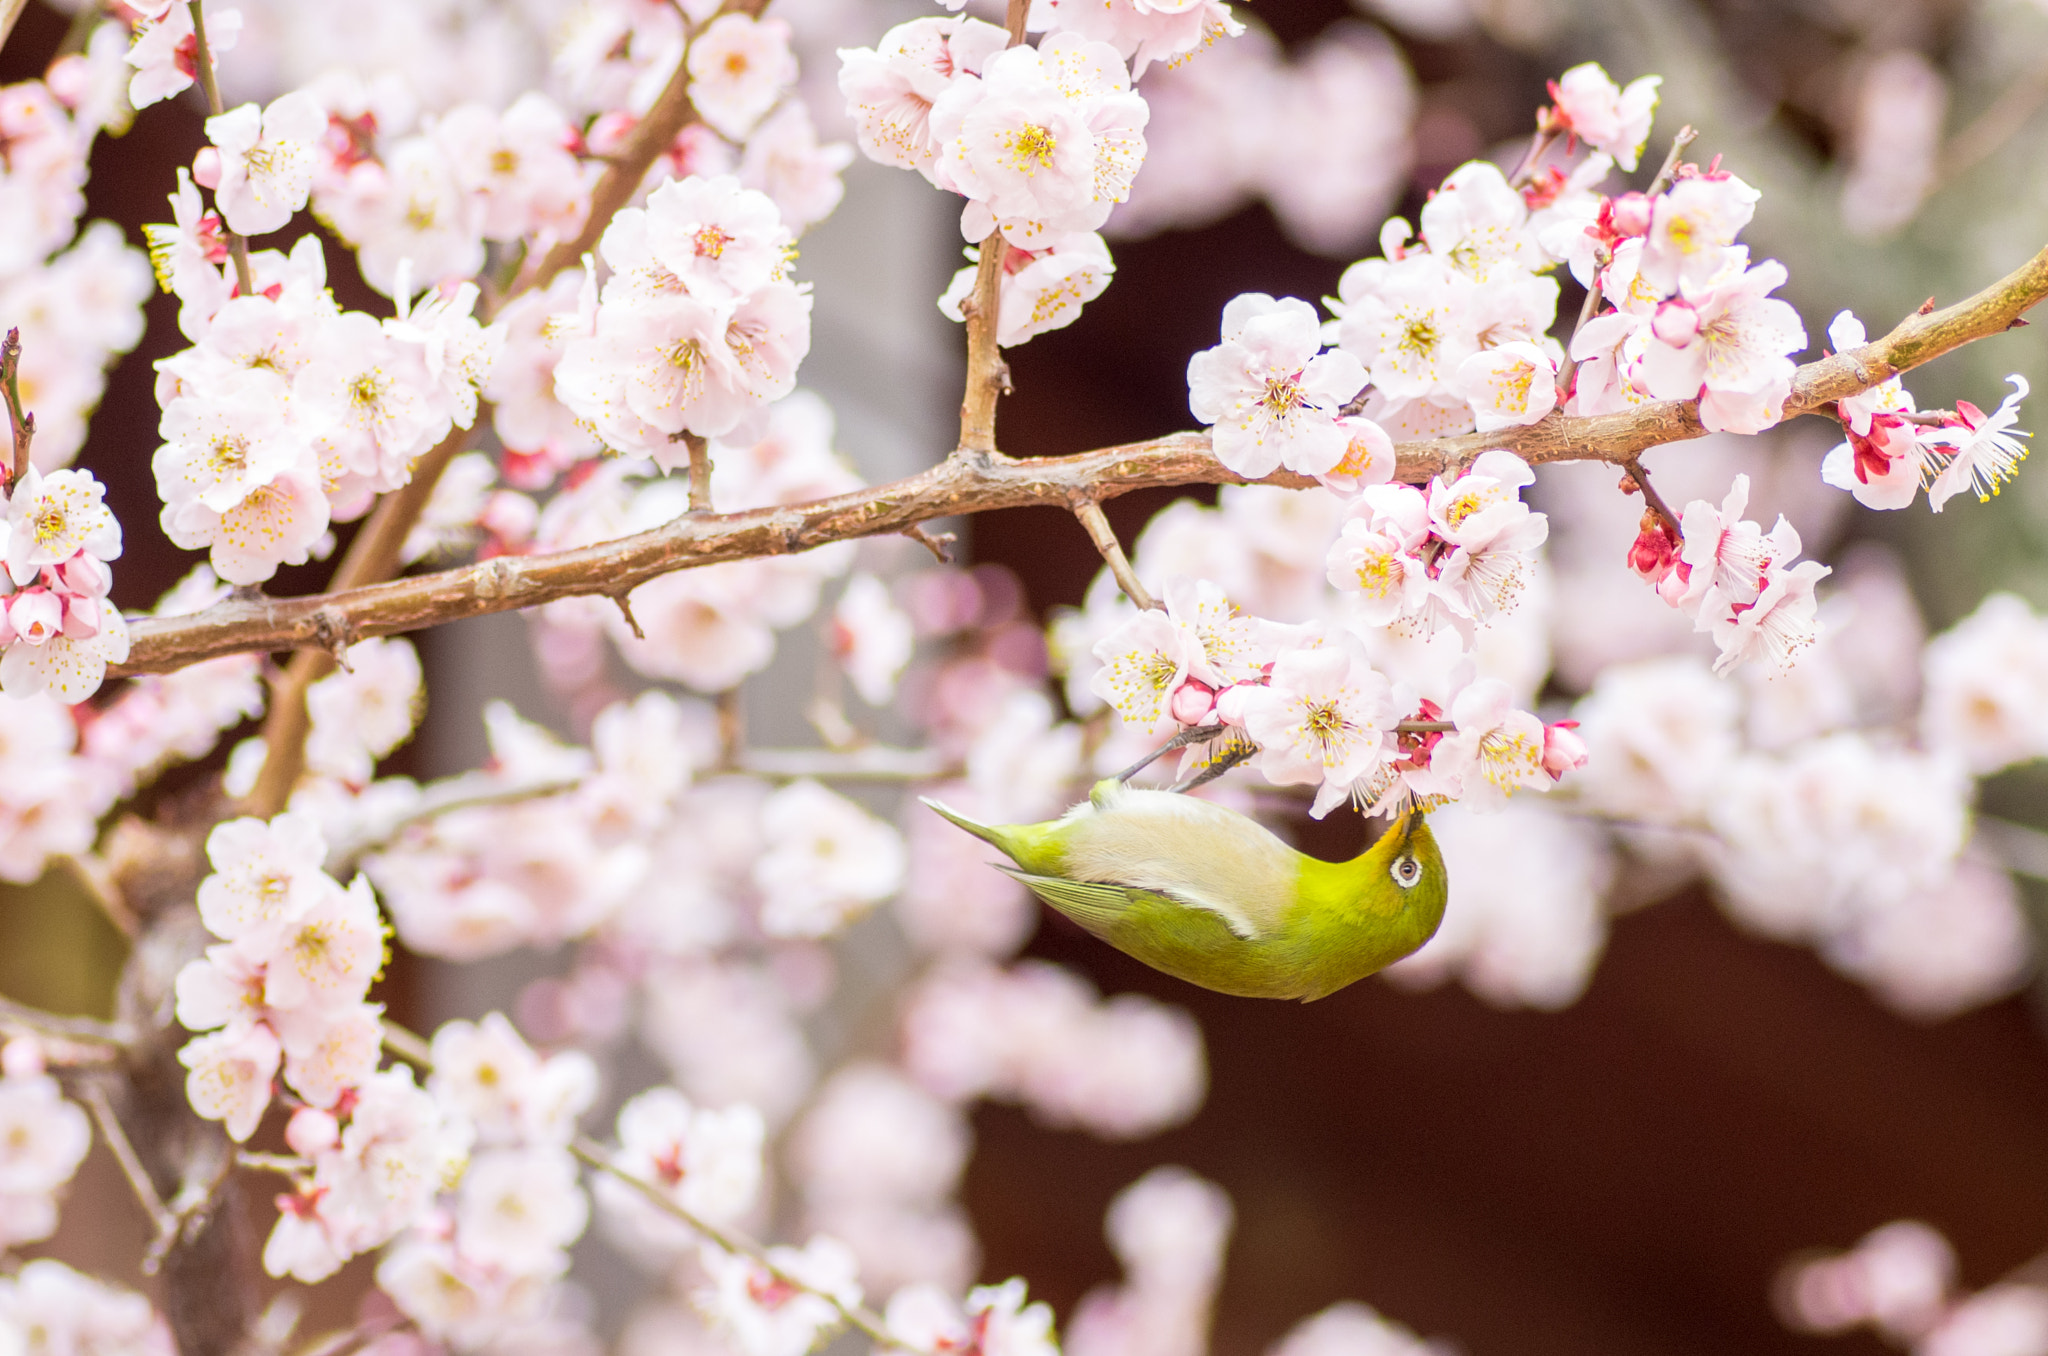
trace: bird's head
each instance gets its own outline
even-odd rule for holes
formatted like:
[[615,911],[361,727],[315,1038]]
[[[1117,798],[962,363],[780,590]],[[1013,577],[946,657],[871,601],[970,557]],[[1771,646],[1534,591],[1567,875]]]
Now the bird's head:
[[1410,811],[1395,822],[1369,849],[1367,855],[1386,875],[1398,892],[1440,913],[1447,891],[1447,874],[1439,848],[1422,812]]

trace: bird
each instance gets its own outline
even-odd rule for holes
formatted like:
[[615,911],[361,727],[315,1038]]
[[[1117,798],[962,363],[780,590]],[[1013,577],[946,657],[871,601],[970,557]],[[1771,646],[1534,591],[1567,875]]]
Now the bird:
[[1299,853],[1251,818],[1212,802],[1169,791],[1135,788],[1112,776],[1095,783],[1088,798],[1053,821],[1020,825],[984,825],[926,796],[924,803],[949,821],[1002,851],[1015,865],[995,864],[1097,938],[1159,971],[1204,988],[1235,996],[1310,1001],[1329,995],[1417,950],[1434,934],[1443,917],[1448,888],[1445,864],[1422,813],[1410,810],[1354,860],[1333,864]]

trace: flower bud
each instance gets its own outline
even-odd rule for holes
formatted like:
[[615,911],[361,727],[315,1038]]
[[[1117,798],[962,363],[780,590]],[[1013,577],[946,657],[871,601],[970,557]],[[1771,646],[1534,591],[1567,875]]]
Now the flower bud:
[[43,1074],[45,1066],[45,1054],[41,1043],[36,1037],[23,1035],[13,1038],[0,1045],[0,1073],[9,1078],[29,1078]]
[[8,619],[19,639],[31,645],[41,645],[59,632],[63,623],[62,607],[58,600],[49,590],[38,587],[19,591],[9,601],[7,607]]
[[69,595],[52,595],[59,598],[63,606],[62,633],[68,638],[76,640],[88,639],[99,634],[103,627],[105,603],[102,599]]
[[339,1138],[339,1126],[335,1117],[328,1112],[306,1105],[294,1112],[287,1125],[285,1133],[286,1142],[293,1152],[303,1157],[312,1158],[336,1144]]
[[65,592],[88,598],[103,598],[108,595],[111,585],[111,570],[105,563],[90,555],[81,552],[55,568]]
[[1653,317],[1651,327],[1653,335],[1660,341],[1673,347],[1681,348],[1688,345],[1697,337],[1700,327],[1698,314],[1692,306],[1681,300],[1674,298],[1660,304]]
[[1246,699],[1261,685],[1239,683],[1223,689],[1215,698],[1214,711],[1216,721],[1227,726],[1242,727],[1244,722]]
[[1622,238],[1646,236],[1651,224],[1653,212],[1653,202],[1642,193],[1631,191],[1612,199],[1611,222],[1616,235]]
[[1546,726],[1542,762],[1543,769],[1555,780],[1561,780],[1565,772],[1579,768],[1588,761],[1588,750],[1586,744],[1575,732],[1579,722],[1568,720]]
[[1183,682],[1170,696],[1169,710],[1175,720],[1184,727],[1205,724],[1215,708],[1215,694],[1213,689],[1196,680],[1189,679]]
[[221,158],[217,148],[210,145],[203,148],[195,155],[192,168],[193,178],[198,185],[209,190],[217,188],[221,172]]

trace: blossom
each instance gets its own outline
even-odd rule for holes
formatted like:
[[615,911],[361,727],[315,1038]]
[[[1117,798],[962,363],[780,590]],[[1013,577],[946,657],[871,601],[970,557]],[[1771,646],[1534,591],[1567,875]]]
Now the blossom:
[[1397,261],[1366,260],[1347,269],[1339,284],[1337,333],[1340,347],[1363,363],[1375,388],[1388,398],[1403,399],[1450,392],[1450,383],[1463,361],[1477,350],[1476,327],[1471,322],[1474,283],[1431,252],[1414,252]]
[[1174,723],[1169,700],[1188,674],[1191,661],[1190,637],[1163,611],[1149,609],[1137,612],[1094,646],[1091,652],[1101,665],[1089,683],[1088,690],[1117,711],[1126,725],[1154,735]]
[[1007,33],[999,26],[963,16],[951,18],[924,17],[890,28],[874,49],[841,49],[838,84],[847,101],[861,151],[880,163],[916,170],[936,182],[933,168],[941,142],[932,133],[931,116],[933,104],[957,78],[979,74],[985,60],[1008,45]]
[[180,1049],[178,1058],[189,1070],[185,1093],[195,1112],[203,1118],[223,1121],[227,1135],[238,1143],[246,1140],[254,1131],[270,1101],[273,1081],[282,1058],[282,1046],[267,1026],[248,1023],[196,1038]]
[[1498,167],[1486,161],[1470,161],[1451,173],[1420,212],[1420,231],[1432,257],[1440,258],[1479,285],[1502,284],[1542,266],[1545,260],[1534,236],[1525,229],[1528,212],[1521,194],[1511,187]]
[[1728,248],[1751,219],[1760,193],[1732,175],[1685,177],[1655,200],[1651,224],[1641,253],[1641,279],[1667,296],[1681,288],[1698,289],[1711,284],[1729,266]]
[[1115,204],[1123,200],[1145,154],[1143,131],[1149,112],[1142,97],[1132,91],[1124,62],[1112,46],[1063,31],[1047,37],[1039,47],[1013,45],[985,59],[980,77],[955,80],[937,99],[931,113],[931,135],[943,144],[933,168],[937,183],[970,199],[961,226],[968,240],[981,240],[999,226],[1010,243],[1036,249],[1050,232],[1094,231],[1103,225]]
[[1715,665],[1715,672],[1723,674],[1742,662],[1761,656],[1781,672],[1789,669],[1803,649],[1814,641],[1818,627],[1814,589],[1818,581],[1833,571],[1815,560],[1787,565],[1775,565],[1765,573],[1763,587],[1753,605],[1703,609],[1697,628],[1711,631],[1720,653]]
[[1365,487],[1385,483],[1393,479],[1397,466],[1397,459],[1391,438],[1378,423],[1361,415],[1340,416],[1337,423],[1350,437],[1350,443],[1342,459],[1334,466],[1316,477],[1325,487],[1341,495],[1354,494]]
[[585,209],[584,170],[572,152],[573,130],[560,108],[542,92],[528,90],[501,113],[482,103],[463,103],[443,113],[433,126],[433,136],[446,148],[457,179],[481,202],[481,234],[490,239],[515,240],[542,230],[565,236],[577,226]]
[[577,1117],[595,1101],[598,1083],[597,1068],[587,1055],[573,1049],[544,1058],[536,1054],[502,1013],[492,1012],[478,1022],[450,1021],[438,1029],[432,1039],[433,1071],[428,1087],[436,1099],[461,1111],[484,1142],[566,1143],[574,1134]]
[[1535,344],[1517,341],[1473,354],[1460,364],[1452,380],[1453,388],[1472,405],[1478,431],[1489,432],[1506,427],[1533,424],[1556,406],[1555,365],[1549,356]]
[[1270,686],[1243,688],[1243,723],[1246,733],[1260,745],[1259,770],[1276,784],[1321,783],[1311,814],[1319,818],[1343,800],[1355,785],[1379,771],[1393,750],[1393,727],[1398,717],[1392,683],[1373,669],[1354,641],[1344,638],[1320,648],[1286,650],[1274,661]]
[[645,208],[619,212],[601,240],[600,253],[619,277],[604,290],[607,303],[653,298],[680,289],[711,303],[734,301],[782,278],[794,242],[773,201],[729,176],[693,177],[665,183],[650,195]]
[[790,50],[790,26],[781,19],[757,20],[745,14],[729,13],[719,16],[693,38],[688,50],[689,94],[692,105],[708,125],[735,141],[742,140],[795,82],[798,74],[796,58]]
[[752,1259],[707,1246],[700,1257],[712,1284],[697,1295],[698,1303],[717,1326],[729,1334],[743,1356],[804,1356],[828,1333],[842,1325],[840,1306],[857,1305],[861,1296],[853,1255],[844,1243],[825,1235],[816,1235],[801,1249],[786,1246],[767,1249],[766,1259],[805,1288],[790,1284]]
[[311,727],[304,753],[309,770],[360,786],[371,781],[375,763],[409,738],[422,713],[425,699],[423,675],[416,649],[402,637],[363,640],[349,649],[349,666],[310,685],[305,698]]
[[44,475],[31,464],[6,498],[5,553],[8,572],[17,586],[30,585],[44,567],[64,563],[83,551],[102,561],[118,558],[123,550],[120,523],[103,503],[104,487],[89,471],[66,469]]
[[1921,659],[1925,690],[1917,720],[1926,746],[1959,756],[1975,775],[1988,775],[2016,763],[2048,755],[2048,627],[2023,598],[2001,591],[1987,596],[1972,614],[1927,644]]
[[1027,1285],[1021,1278],[1013,1278],[997,1286],[978,1286],[968,1292],[964,1306],[943,1290],[927,1282],[905,1286],[892,1295],[885,1316],[885,1327],[910,1351],[963,1351],[979,1356],[1058,1356],[1051,1308],[1042,1301],[1026,1303]]
[[384,961],[384,926],[366,879],[358,877],[350,889],[329,891],[302,914],[266,928],[264,937],[248,939],[265,959],[265,1000],[272,1008],[292,1008],[311,1004],[332,1007],[361,1001]]
[[227,821],[214,828],[207,838],[207,856],[215,871],[198,886],[197,903],[203,923],[216,935],[232,941],[266,923],[287,922],[303,914],[335,887],[322,869],[328,847],[314,822],[289,812],[267,821],[248,817]]
[[[999,285],[997,343],[1012,348],[1038,334],[1074,323],[1083,305],[1106,290],[1115,267],[1103,238],[1094,232],[1075,232],[1055,237],[1033,251],[1014,246],[1006,248]],[[963,304],[972,294],[978,276],[978,252],[970,251],[977,263],[957,272],[939,302],[942,313],[959,322],[965,319]]]
[[168,1327],[142,1295],[91,1278],[50,1257],[26,1261],[12,1276],[0,1277],[0,1342],[21,1333],[26,1335],[17,1349],[29,1356],[42,1356],[46,1353],[120,1353],[124,1356],[174,1356],[176,1347]]
[[767,845],[752,874],[764,895],[761,924],[770,937],[815,937],[828,935],[898,889],[906,867],[902,841],[894,829],[815,781],[798,780],[772,794],[762,808],[762,826]]
[[1338,590],[1358,596],[1358,621],[1369,627],[1387,627],[1418,610],[1430,584],[1425,564],[1394,537],[1374,529],[1366,518],[1348,517],[1327,558],[1327,578]]
[[92,1133],[84,1111],[63,1097],[55,1078],[40,1072],[10,1073],[0,1079],[0,1201],[8,1204],[0,1214],[0,1247],[39,1240],[55,1230],[56,1210],[45,1202],[70,1180],[91,1147]]
[[1547,738],[1543,723],[1535,715],[1516,709],[1506,683],[1487,677],[1465,687],[1451,703],[1450,718],[1456,729],[1436,744],[1430,759],[1431,773],[1463,788],[1465,799],[1496,804],[1517,790],[1530,787],[1547,790],[1553,780],[1545,766]]
[[[728,1225],[752,1208],[760,1192],[765,1124],[758,1110],[743,1104],[717,1109],[695,1106],[674,1088],[656,1087],[634,1096],[620,1111],[617,1122],[619,1145],[611,1160],[619,1170],[670,1198],[687,1213],[714,1225]],[[599,1178],[596,1186],[600,1202],[641,1236],[673,1248],[692,1242],[697,1235],[673,1216],[657,1210],[638,1192],[615,1179]]]
[[327,130],[327,116],[311,94],[299,89],[280,97],[263,110],[249,103],[207,119],[206,132],[219,153],[219,175],[214,199],[230,230],[245,236],[263,235],[281,228],[306,204],[312,188],[315,144]]
[[566,1247],[582,1234],[588,1218],[588,1201],[580,1185],[576,1161],[561,1147],[495,1149],[475,1156],[465,1170],[456,1212],[456,1239],[464,1258],[522,1274],[554,1274],[567,1269]]
[[54,634],[40,645],[24,643],[11,644],[0,658],[0,689],[13,702],[45,692],[68,705],[83,702],[101,687],[108,665],[125,661],[129,653],[129,633],[123,617],[109,605],[98,609],[98,630],[77,639],[67,634]]
[[1366,383],[1361,362],[1343,350],[1321,353],[1320,327],[1312,307],[1300,300],[1253,293],[1239,296],[1225,307],[1222,320],[1223,344],[1195,355],[1189,365],[1190,408],[1197,419],[1213,425],[1215,455],[1231,470],[1252,479],[1262,478],[1280,467],[1312,475],[1330,472],[1347,454],[1352,438],[1337,422],[1338,409]]
[[1775,261],[1767,261],[1700,292],[1688,308],[1690,334],[1675,344],[1662,338],[1652,324],[1653,339],[1643,354],[1641,371],[1650,393],[1658,399],[1683,399],[1702,395],[1701,420],[1710,429],[1752,433],[1778,421],[1794,367],[1787,355],[1805,348],[1807,339],[1796,312],[1787,302],[1766,296],[1786,281],[1785,267]]
[[1642,76],[1624,88],[1618,87],[1598,64],[1588,62],[1569,69],[1550,88],[1557,109],[1557,125],[1596,151],[1610,156],[1623,171],[1635,171],[1658,104],[1661,76]]
[[166,403],[159,429],[166,441],[151,461],[159,493],[167,507],[198,503],[215,514],[226,514],[284,471],[313,465],[313,453],[301,428],[288,419],[289,390],[272,371],[233,369],[207,374],[202,387],[197,381],[188,392]]
[[910,618],[894,604],[885,585],[873,575],[860,574],[850,578],[832,615],[830,638],[832,652],[863,699],[873,706],[885,705],[895,691],[897,679],[914,654],[915,634]]
[[2026,379],[2015,373],[2007,379],[2015,391],[1989,416],[1967,401],[1957,401],[1960,429],[1943,429],[1937,434],[1947,446],[1947,461],[1928,487],[1930,505],[1937,513],[1948,499],[1968,488],[1975,491],[1981,502],[2000,492],[2001,485],[2015,476],[2019,462],[2025,458],[2027,449],[2016,438],[2031,436],[2012,428],[2018,416],[2018,404],[2030,393]]

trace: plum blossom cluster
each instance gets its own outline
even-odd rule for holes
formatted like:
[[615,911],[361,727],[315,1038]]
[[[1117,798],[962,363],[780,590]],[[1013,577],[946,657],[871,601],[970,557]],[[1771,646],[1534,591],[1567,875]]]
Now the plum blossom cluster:
[[1278,785],[1313,785],[1317,818],[1348,799],[1379,812],[1472,795],[1497,801],[1522,788],[1546,789],[1585,758],[1570,725],[1548,724],[1515,706],[1508,685],[1467,665],[1428,695],[1374,667],[1365,636],[1390,630],[1428,639],[1441,630],[1461,649],[1479,627],[1515,609],[1547,531],[1547,521],[1520,500],[1518,490],[1533,478],[1526,465],[1507,452],[1488,452],[1455,482],[1433,482],[1427,494],[1403,484],[1368,485],[1349,506],[1327,558],[1327,578],[1348,604],[1337,620],[1282,625],[1245,614],[1214,583],[1178,577],[1167,580],[1163,608],[1132,614],[1091,647],[1100,664],[1089,689],[1139,733],[1208,730],[1238,762],[1257,754],[1259,772]]
[[598,1069],[586,1054],[571,1050],[543,1056],[534,1051],[501,1013],[491,1013],[479,1022],[451,1021],[434,1033],[426,1092],[448,1124],[461,1126],[470,1148],[453,1193],[436,1200],[432,1191],[379,1261],[376,1278],[383,1290],[423,1332],[460,1350],[474,1350],[545,1318],[561,1305],[560,1284],[569,1267],[567,1248],[583,1233],[590,1212],[578,1165],[568,1150],[579,1117],[598,1096]]
[[[2007,379],[2014,389],[1991,414],[1964,400],[1953,411],[1917,412],[1914,399],[1896,376],[1860,394],[1840,400],[1834,409],[1845,436],[1824,461],[1822,475],[1827,484],[1850,492],[1859,504],[1877,510],[1909,507],[1924,488],[1930,508],[1937,513],[1956,494],[1969,492],[1986,501],[2014,477],[2028,450],[2020,440],[2031,435],[2015,428],[2019,403],[2030,393],[2026,378],[2016,374]],[[1839,353],[1861,346],[1866,338],[1864,327],[1851,312],[1838,313],[1829,329],[1830,342]]]
[[[966,16],[915,18],[888,31],[874,47],[842,50],[839,80],[862,152],[883,164],[909,169],[966,200],[960,227],[967,242],[1002,251],[996,340],[1007,347],[1074,321],[1083,305],[1104,291],[1115,268],[1099,231],[1128,194],[1146,153],[1147,106],[1131,82],[1152,61],[1180,58],[1215,39],[1244,31],[1221,0],[1172,5],[1120,0],[1117,4],[1054,3],[1033,7],[1032,26],[1046,34],[1037,45],[1011,44],[1004,29]],[[959,321],[977,270],[973,265],[957,274],[939,303],[944,313]]]
[[187,302],[181,317],[194,346],[157,364],[161,446],[153,458],[164,532],[182,549],[206,549],[215,574],[231,584],[257,584],[327,548],[329,523],[361,517],[379,494],[407,483],[420,457],[457,427],[469,427],[504,332],[474,319],[478,290],[468,284],[418,299],[402,296],[396,316],[383,320],[339,307],[326,287],[325,263],[317,237],[304,236],[289,256],[260,251],[250,261],[260,292],[231,296],[234,286],[196,242],[197,189],[187,180],[172,200],[180,222],[155,236],[161,278]]
[[794,239],[771,199],[729,177],[691,177],[656,188],[643,208],[621,210],[604,234],[599,253],[610,272],[601,292],[561,324],[573,327],[555,372],[555,395],[611,449],[665,470],[688,463],[687,440],[758,433],[766,408],[794,390],[795,372],[810,346],[810,289],[786,276]]
[[5,594],[0,613],[0,687],[9,698],[28,698],[44,692],[69,705],[79,703],[99,689],[108,664],[126,659],[129,647],[127,624],[108,598],[113,578],[107,562],[122,554],[122,529],[104,502],[105,487],[87,470],[63,469],[44,475],[31,464],[5,492]]
[[88,420],[102,396],[108,363],[133,348],[143,334],[142,306],[150,291],[145,260],[109,221],[81,226],[90,154],[97,135],[117,114],[98,93],[110,59],[118,65],[120,53],[95,40],[86,52],[59,59],[43,79],[0,87],[0,240],[0,330],[19,328],[22,345],[17,381],[21,405],[37,417],[32,452],[36,466],[45,474],[69,464],[84,442]]
[[60,1194],[90,1149],[92,1132],[85,1112],[65,1097],[56,1079],[44,1069],[44,1053],[35,1037],[19,1036],[0,1046],[0,1249],[47,1239],[57,1228]]
[[385,959],[384,923],[366,878],[344,887],[324,870],[328,846],[315,823],[300,816],[285,813],[269,821],[246,817],[219,824],[207,838],[207,854],[213,869],[197,892],[201,922],[221,941],[181,969],[176,983],[178,1020],[195,1035],[178,1056],[189,1071],[186,1094],[200,1115],[223,1123],[232,1140],[246,1141],[264,1117],[280,1074],[295,1100],[324,1113],[347,1112],[378,1068],[382,1052],[381,1006],[367,1002],[367,994]]

